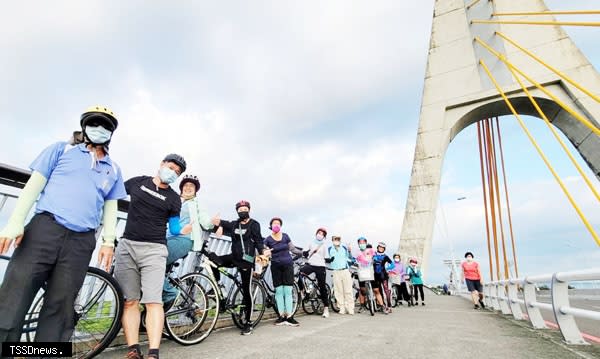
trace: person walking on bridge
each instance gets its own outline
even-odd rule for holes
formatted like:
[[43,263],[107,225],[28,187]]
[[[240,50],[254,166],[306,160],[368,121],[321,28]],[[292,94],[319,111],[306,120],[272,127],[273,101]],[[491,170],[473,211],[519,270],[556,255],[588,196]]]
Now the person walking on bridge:
[[480,268],[478,262],[474,261],[474,256],[472,252],[466,252],[465,257],[466,261],[461,264],[462,272],[462,278],[466,283],[468,291],[471,292],[472,300],[474,304],[474,309],[479,309],[480,307],[485,310],[485,306],[483,300],[483,279]]
[[[15,208],[6,226],[0,233],[0,253],[6,254],[13,241],[16,248],[8,265],[0,291],[0,342],[18,342],[21,338],[24,318],[38,290],[45,284],[45,296],[38,320],[35,342],[70,342],[75,321],[74,302],[82,284],[96,245],[95,232],[102,220],[104,227],[102,244],[98,256],[99,264],[108,270],[112,263],[117,217],[117,200],[126,197],[121,170],[108,154],[108,146],[119,121],[111,110],[102,106],[94,106],[82,113],[80,122],[84,142],[76,145],[60,141],[44,149],[30,166],[32,175],[21,192]],[[35,215],[24,228],[25,219],[39,195]]]
[[191,223],[181,228],[180,221],[181,200],[179,196],[170,186],[186,169],[186,161],[178,154],[169,154],[160,163],[158,173],[154,176],[139,176],[131,178],[125,182],[126,189],[131,198],[125,230],[117,248],[114,275],[122,288],[125,299],[125,304],[122,322],[125,338],[129,349],[127,359],[142,359],[139,341],[139,330],[141,317],[139,303],[145,304],[146,313],[146,325],[149,344],[148,358],[158,359],[164,321],[162,294],[168,251],[165,236],[168,227],[172,235],[187,234],[192,231]]

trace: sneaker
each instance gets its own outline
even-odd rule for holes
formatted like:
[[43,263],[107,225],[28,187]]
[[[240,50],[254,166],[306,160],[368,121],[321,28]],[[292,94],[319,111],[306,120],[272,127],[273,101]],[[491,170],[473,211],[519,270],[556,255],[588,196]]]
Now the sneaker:
[[421,306],[425,306],[425,303],[423,302],[421,302]]
[[354,311],[348,311],[347,314],[350,315],[354,315]]
[[485,309],[485,305],[482,299],[480,299],[479,302],[482,309]]
[[245,324],[244,327],[241,332],[241,335],[248,335],[252,334],[252,326],[249,324]]
[[326,309],[325,307],[322,315],[323,318],[328,318],[329,316],[329,308],[326,307]]
[[143,355],[137,351],[136,350],[132,350],[128,352],[125,358],[128,359],[143,359]]
[[365,310],[366,310],[365,306],[363,305],[361,305],[358,310],[358,312],[359,314],[363,312]]
[[287,322],[287,318],[285,318],[281,316],[274,322],[274,325],[278,326],[285,325]]
[[289,326],[297,327],[301,324],[292,317],[288,317],[286,321]]
[[479,309],[480,308],[478,304],[475,304],[474,307],[474,309]]
[[344,308],[340,308],[339,312],[337,313],[342,315],[346,314],[346,310]]

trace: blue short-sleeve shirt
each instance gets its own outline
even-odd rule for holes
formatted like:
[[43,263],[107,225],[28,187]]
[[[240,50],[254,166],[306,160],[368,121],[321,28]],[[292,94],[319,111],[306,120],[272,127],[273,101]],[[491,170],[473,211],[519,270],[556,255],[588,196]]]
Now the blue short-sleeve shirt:
[[47,212],[52,213],[58,223],[71,230],[78,232],[83,232],[94,230],[100,225],[102,208],[105,200],[115,200],[127,197],[120,168],[106,155],[101,160],[96,160],[84,144],[72,146],[64,142],[58,142],[46,148],[30,165],[31,170],[41,173],[48,181],[40,196],[36,209],[36,213]]

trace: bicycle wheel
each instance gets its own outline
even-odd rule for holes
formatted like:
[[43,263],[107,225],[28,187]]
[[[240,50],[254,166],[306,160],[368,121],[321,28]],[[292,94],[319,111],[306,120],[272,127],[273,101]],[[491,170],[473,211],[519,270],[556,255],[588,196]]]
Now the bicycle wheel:
[[[250,321],[253,326],[257,326],[262,318],[266,308],[267,298],[266,291],[260,282],[253,279],[251,286],[252,310],[250,318]],[[233,307],[231,313],[233,322],[238,328],[243,329],[244,325],[247,324],[244,313],[243,297],[240,286],[238,287],[233,295],[232,299]]]
[[391,290],[391,294],[390,303],[393,308],[395,308],[397,307],[399,302],[398,293],[399,288],[398,288],[394,285]]
[[302,299],[302,307],[305,313],[311,315],[315,313],[316,309],[318,309],[318,305],[319,304],[315,305],[315,300],[318,301],[317,297],[318,297],[316,290],[316,286],[311,282],[311,286],[307,286],[307,282],[311,280],[307,279],[304,283],[304,288],[308,288],[308,291],[305,290],[305,295]]
[[113,341],[121,327],[121,318],[124,306],[124,298],[120,287],[116,280],[108,273],[98,268],[89,267],[83,284],[75,301],[75,326],[72,336],[72,354],[74,358],[91,358],[99,354]]
[[326,285],[326,289],[327,287],[329,301],[331,309],[335,312],[338,313],[340,312],[340,308],[338,304],[337,305],[337,301],[335,298],[334,291],[327,283]]
[[366,285],[367,293],[367,298],[366,304],[370,312],[371,316],[374,316],[376,308],[375,297],[372,287],[371,283],[372,282],[368,281],[364,284]]
[[179,293],[172,307],[165,315],[165,328],[170,337],[176,342],[183,345],[189,345],[196,344],[208,337],[214,328],[217,322],[219,313],[219,302],[215,296],[207,296],[206,292],[211,291],[216,294],[216,289],[214,285],[206,275],[198,273],[189,273],[180,278],[176,285]]
[[300,302],[300,292],[297,284],[295,282],[292,288],[292,298],[293,304],[292,302],[293,308],[292,306],[293,311],[290,316],[294,316],[298,310]]

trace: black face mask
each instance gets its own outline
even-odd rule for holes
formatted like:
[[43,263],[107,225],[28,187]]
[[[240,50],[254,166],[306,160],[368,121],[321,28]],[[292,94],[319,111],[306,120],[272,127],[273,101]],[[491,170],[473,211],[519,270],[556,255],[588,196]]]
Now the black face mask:
[[241,220],[245,220],[249,218],[250,216],[249,217],[249,212],[245,211],[241,211],[243,212],[238,212],[238,215]]

